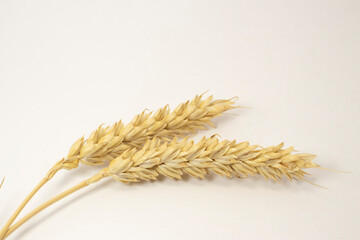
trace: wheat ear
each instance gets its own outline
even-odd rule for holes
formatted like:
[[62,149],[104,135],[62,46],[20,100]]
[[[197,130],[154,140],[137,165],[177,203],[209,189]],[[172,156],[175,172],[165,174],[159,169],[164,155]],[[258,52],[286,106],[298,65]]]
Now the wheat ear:
[[175,136],[183,136],[189,133],[193,133],[200,129],[204,129],[207,124],[212,126],[211,119],[220,115],[227,110],[235,108],[234,98],[226,100],[220,99],[214,101],[212,96],[202,100],[203,94],[195,97],[192,101],[188,101],[177,106],[171,113],[168,105],[160,109],[153,114],[145,111],[138,115],[129,123],[125,125],[120,121],[108,127],[101,126],[94,131],[86,141],[83,137],[79,139],[72,145],[66,158],[62,159],[51,168],[46,175],[28,195],[23,201],[3,227],[0,232],[0,239],[4,236],[7,230],[30,200],[39,190],[47,182],[61,169],[73,169],[78,167],[79,161],[89,165],[96,165],[115,158],[125,151],[133,147],[140,148],[147,140],[156,136],[162,139],[172,138]]
[[89,165],[96,165],[104,163],[104,161],[110,161],[118,156],[125,151],[132,148],[141,148],[146,141],[155,137],[165,140],[168,140],[178,136],[182,137],[190,133],[194,133],[201,129],[205,129],[207,125],[213,126],[211,119],[220,115],[226,111],[235,108],[233,99],[223,100],[213,100],[212,95],[204,100],[202,95],[195,97],[192,101],[188,101],[179,105],[171,112],[168,105],[158,110],[154,114],[144,111],[138,115],[129,123],[125,125],[120,121],[109,127],[105,127],[101,126],[92,133],[86,141],[82,138],[73,144],[68,155],[64,160],[64,164],[68,167],[76,167],[80,161]]
[[10,235],[15,230],[38,213],[61,199],[89,185],[107,177],[111,177],[118,181],[126,183],[135,182],[142,180],[148,181],[157,179],[160,174],[172,178],[181,179],[184,172],[192,176],[202,178],[211,171],[222,176],[244,178],[250,175],[260,175],[267,179],[272,179],[277,182],[284,176],[292,180],[305,180],[303,168],[316,168],[320,166],[311,161],[316,157],[312,154],[292,154],[293,147],[282,149],[283,143],[276,146],[262,148],[257,145],[251,145],[247,142],[238,143],[226,140],[220,142],[215,136],[210,138],[203,138],[200,142],[196,143],[185,138],[181,141],[175,139],[169,143],[164,143],[159,139],[155,138],[147,141],[141,150],[132,149],[127,151],[111,161],[110,165],[91,178],[84,181],[67,190],[39,206],[16,223],[10,228],[6,236]]
[[318,167],[318,165],[312,162],[316,155],[303,153],[297,154],[291,154],[293,151],[293,147],[282,149],[283,143],[278,145],[260,149],[258,145],[251,145],[247,142],[238,143],[234,141],[225,140],[221,142],[214,136],[210,138],[204,138],[197,143],[190,141],[186,138],[179,142],[176,138],[170,143],[163,143],[158,139],[149,140],[141,150],[132,149],[125,152],[111,162],[108,168],[109,176],[111,176],[116,180],[123,182],[137,182],[141,180],[156,180],[159,174],[176,179],[181,179],[184,172],[196,178],[204,178],[210,171],[223,176],[245,178],[251,175],[260,175],[267,179],[273,179],[275,182],[285,176],[291,180],[295,179],[299,180],[304,178],[305,173],[302,168]]

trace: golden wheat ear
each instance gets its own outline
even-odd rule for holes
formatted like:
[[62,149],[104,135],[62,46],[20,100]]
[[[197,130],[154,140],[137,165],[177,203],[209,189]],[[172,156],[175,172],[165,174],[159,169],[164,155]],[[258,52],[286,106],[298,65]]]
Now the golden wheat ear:
[[81,138],[74,143],[63,162],[69,169],[77,166],[79,162],[90,165],[96,165],[110,161],[120,155],[128,149],[135,148],[140,149],[146,141],[155,137],[167,141],[175,137],[183,137],[189,134],[198,132],[200,130],[204,129],[208,126],[213,126],[211,120],[229,110],[236,108],[235,103],[236,98],[228,99],[218,99],[214,100],[212,95],[203,99],[203,94],[195,96],[193,100],[180,104],[171,112],[168,105],[158,110],[154,113],[145,111],[135,116],[131,122],[125,125],[120,121],[111,126],[105,127],[101,126],[92,133],[88,139]]
[[277,182],[284,176],[292,180],[303,180],[306,173],[302,169],[309,168],[317,168],[318,165],[311,161],[316,157],[312,154],[293,154],[293,147],[283,149],[283,143],[278,145],[265,148],[261,148],[257,145],[251,145],[247,142],[239,142],[226,140],[220,141],[215,135],[209,138],[204,138],[200,141],[196,143],[186,138],[179,141],[175,138],[170,142],[163,142],[156,138],[147,141],[142,149],[129,151],[125,152],[118,157],[112,160],[108,168],[108,175],[119,181],[127,183],[132,182],[156,180],[160,174],[173,179],[181,179],[183,174],[187,174],[197,178],[203,178],[211,172],[228,177],[233,177],[246,178],[252,175],[260,175],[267,180],[271,179]]

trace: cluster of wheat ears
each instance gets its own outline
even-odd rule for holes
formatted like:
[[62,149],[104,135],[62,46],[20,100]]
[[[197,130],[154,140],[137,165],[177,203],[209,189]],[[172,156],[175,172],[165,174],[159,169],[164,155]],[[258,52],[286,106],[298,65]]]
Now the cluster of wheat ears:
[[[108,127],[102,125],[92,132],[87,139],[83,137],[79,139],[71,146],[69,153],[52,167],[38,184],[23,201],[6,223],[0,232],[0,240],[4,239],[28,220],[47,207],[67,196],[102,179],[109,177],[124,183],[156,180],[160,174],[173,179],[181,179],[183,174],[185,173],[197,178],[203,178],[211,172],[228,177],[246,178],[250,175],[260,175],[267,179],[277,181],[285,176],[291,180],[305,180],[303,168],[320,168],[320,166],[312,162],[315,155],[304,153],[293,153],[294,149],[292,147],[284,149],[282,144],[265,148],[245,142],[239,142],[226,140],[220,141],[217,136],[205,137],[198,142],[189,139],[187,135],[213,125],[211,119],[221,115],[226,111],[236,108],[234,98],[226,100],[214,100],[212,96],[205,99],[201,95],[196,97],[192,100],[178,105],[172,112],[167,105],[154,113],[145,111],[138,115],[129,123],[125,125],[120,121]],[[70,170],[78,167],[80,163],[88,165],[106,165],[101,171],[40,205],[14,224],[13,223],[25,206],[44,184],[54,177],[59,170],[64,169]]]

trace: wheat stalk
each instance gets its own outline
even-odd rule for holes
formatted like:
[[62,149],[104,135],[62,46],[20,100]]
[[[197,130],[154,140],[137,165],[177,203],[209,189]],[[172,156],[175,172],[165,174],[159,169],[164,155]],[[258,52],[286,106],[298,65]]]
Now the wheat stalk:
[[124,152],[119,156],[112,160],[109,165],[94,176],[80,183],[51,199],[38,207],[16,223],[8,230],[6,237],[38,213],[63,198],[104,178],[111,177],[118,181],[125,183],[156,180],[160,174],[174,179],[181,179],[184,172],[198,178],[204,178],[210,171],[223,176],[244,178],[250,175],[260,175],[267,179],[272,179],[277,182],[284,176],[292,180],[305,180],[303,168],[318,168],[319,166],[311,161],[316,157],[312,154],[291,154],[294,150],[293,147],[283,149],[283,143],[278,145],[265,148],[255,145],[251,145],[247,142],[238,143],[234,141],[225,140],[220,142],[215,136],[208,138],[204,138],[197,143],[190,141],[186,138],[180,141],[175,138],[170,142],[163,142],[159,139],[155,138],[148,140],[142,148],[138,150],[133,148]]
[[50,169],[46,175],[28,195],[12,215],[0,232],[0,239],[3,238],[7,230],[26,205],[37,192],[61,169],[73,169],[78,167],[80,161],[88,165],[96,165],[101,164],[105,161],[109,161],[117,157],[125,151],[132,148],[139,148],[144,144],[146,140],[151,139],[155,136],[163,140],[167,140],[176,136],[183,136],[189,133],[193,133],[200,129],[204,129],[207,124],[212,126],[211,119],[220,115],[227,110],[235,108],[233,99],[223,100],[213,100],[212,96],[202,100],[203,94],[195,97],[192,101],[188,101],[179,105],[171,112],[168,105],[160,109],[153,114],[145,111],[138,115],[129,123],[125,125],[120,121],[108,127],[99,126],[85,141],[84,137],[77,140],[71,147],[67,156],[59,161]]

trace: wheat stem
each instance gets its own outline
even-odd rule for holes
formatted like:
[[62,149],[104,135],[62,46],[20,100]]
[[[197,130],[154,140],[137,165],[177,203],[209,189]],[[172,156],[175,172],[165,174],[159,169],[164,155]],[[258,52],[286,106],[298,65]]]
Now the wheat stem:
[[21,219],[16,223],[8,230],[4,239],[7,237],[26,222],[34,216],[46,208],[60,200],[69,195],[87,186],[88,186],[87,181],[84,181],[67,190],[53,198],[43,204],[39,206]]
[[0,185],[0,189],[1,188],[5,180],[5,177],[4,177]]
[[0,239],[3,239],[8,229],[18,216],[24,208],[37,192],[55,175],[57,171],[61,169],[62,167],[62,161],[59,161],[50,169],[46,175],[35,187],[26,197],[14,212],[9,219],[5,224],[1,230],[0,233]]
[[0,239],[3,239],[4,235],[5,235],[7,230],[15,220],[20,213],[26,205],[31,199],[39,190],[49,179],[45,177],[45,178],[42,179],[37,185],[27,196],[18,207],[14,212],[9,219],[5,224],[3,227],[0,232]]
[[94,176],[88,179],[83,181],[76,185],[68,189],[47,201],[36,208],[22,218],[11,227],[10,227],[6,233],[5,237],[0,240],[2,240],[6,238],[26,222],[43,210],[62,199],[70,195],[71,194],[76,192],[92,184],[93,183],[97,182],[103,178],[107,177],[106,168],[98,173]]

